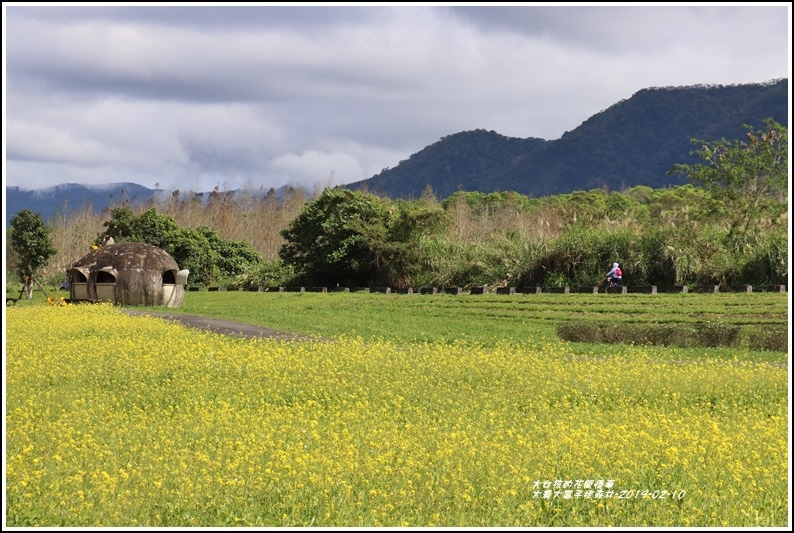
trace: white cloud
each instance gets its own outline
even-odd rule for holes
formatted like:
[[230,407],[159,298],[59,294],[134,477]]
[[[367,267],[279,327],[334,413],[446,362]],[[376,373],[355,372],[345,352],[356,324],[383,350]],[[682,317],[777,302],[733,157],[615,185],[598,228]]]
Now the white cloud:
[[[271,164],[272,170],[285,178],[290,177],[289,182],[310,186],[317,185],[335,185],[352,182],[361,179],[363,169],[357,159],[350,154],[342,152],[325,152],[318,150],[310,150],[299,154],[287,153],[276,157]],[[359,177],[351,179],[351,175]]]

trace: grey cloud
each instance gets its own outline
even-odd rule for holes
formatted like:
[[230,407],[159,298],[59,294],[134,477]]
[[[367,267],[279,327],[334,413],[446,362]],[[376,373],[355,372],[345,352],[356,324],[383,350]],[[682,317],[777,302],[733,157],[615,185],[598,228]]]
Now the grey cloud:
[[8,16],[58,23],[83,23],[87,21],[111,24],[134,24],[189,28],[212,31],[265,28],[322,30],[337,24],[361,24],[378,15],[379,8],[352,6],[221,5],[212,6],[204,5],[179,5],[97,6],[88,5],[70,6],[17,6],[8,6]]
[[[488,128],[507,136],[556,138],[599,111],[645,87],[707,83],[748,83],[784,76],[788,68],[786,19],[777,8],[594,7],[286,6],[4,6],[6,17],[6,97],[4,110],[8,131],[6,176],[9,184],[43,186],[49,180],[99,182],[110,179],[184,188],[248,182],[277,187],[287,182],[366,179],[446,135],[469,129]],[[778,45],[760,49],[742,43],[741,32],[767,35]],[[698,59],[696,50],[708,54],[709,62]]]
[[[785,32],[787,25],[787,7],[783,5],[773,6],[738,5],[724,6],[666,6],[662,5],[622,6],[557,6],[462,6],[450,8],[451,14],[485,31],[508,31],[531,37],[549,39],[564,45],[593,49],[611,53],[630,54],[634,49],[645,52],[677,44],[680,34],[696,40],[699,33],[704,36],[703,43],[713,38],[714,32],[735,32],[740,20],[764,21],[778,32]],[[738,48],[740,40],[736,34]]]
[[[275,32],[215,34],[208,35],[194,30],[162,32],[150,27],[137,29],[99,27],[85,21],[77,28],[56,26],[52,32],[53,22],[12,26],[9,38],[7,67],[14,89],[37,88],[55,92],[73,92],[84,95],[119,95],[143,99],[209,102],[226,101],[264,101],[276,102],[300,99],[371,96],[381,99],[409,83],[403,71],[379,67],[367,51],[350,50],[348,45],[310,35]],[[32,40],[27,37],[32,32],[40,36]]]

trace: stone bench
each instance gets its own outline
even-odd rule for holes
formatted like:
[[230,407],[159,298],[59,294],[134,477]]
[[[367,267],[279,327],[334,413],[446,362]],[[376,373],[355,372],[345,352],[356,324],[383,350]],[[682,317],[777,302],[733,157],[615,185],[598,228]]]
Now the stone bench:
[[497,287],[496,293],[499,294],[513,295],[516,294],[515,287]]
[[301,287],[292,286],[290,287],[284,287],[284,292],[298,292],[302,293],[305,292],[305,287],[299,286]]
[[533,286],[531,287],[524,287],[520,289],[516,291],[522,294],[541,294],[542,292],[542,287],[538,286]]
[[604,292],[606,293],[615,294],[627,294],[628,291],[626,286],[619,286],[615,287],[606,287]]
[[668,287],[666,292],[669,293],[688,293],[688,286],[685,285],[681,286],[677,286],[673,285],[675,286],[670,286]]
[[326,293],[328,292],[326,287],[310,287],[305,291],[308,292],[315,292]]
[[598,294],[598,286],[581,286],[576,289],[577,294],[578,293]]
[[437,294],[437,288],[435,287],[423,287],[419,289],[419,293],[422,294]]
[[450,287],[442,289],[446,295],[447,294],[454,295],[458,295],[462,294],[463,291],[461,287]]
[[697,292],[702,293],[717,293],[720,291],[720,287],[719,283],[714,285],[705,285],[697,287]]
[[393,292],[397,294],[413,294],[413,288],[409,287],[407,288],[397,288],[393,289]]
[[374,287],[374,292],[387,294],[391,294],[392,290],[390,287]]
[[654,284],[650,286],[646,286],[630,287],[628,292],[634,293],[653,294],[657,294],[657,288]]
[[786,289],[786,285],[764,285],[766,286],[761,286],[759,290],[761,292],[787,292]]
[[482,286],[480,287],[472,287],[470,291],[470,294],[474,295],[478,295],[487,294],[488,292],[487,286]]
[[752,293],[752,286],[750,285],[735,285],[731,287],[731,291],[734,292]]
[[550,293],[566,294],[570,294],[570,288],[569,286],[565,286],[563,287],[550,287],[545,289],[545,292]]

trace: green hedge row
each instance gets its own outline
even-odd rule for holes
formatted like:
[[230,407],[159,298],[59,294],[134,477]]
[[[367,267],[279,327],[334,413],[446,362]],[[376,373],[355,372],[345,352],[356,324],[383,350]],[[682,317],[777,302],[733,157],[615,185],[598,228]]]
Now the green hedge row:
[[557,325],[557,333],[562,340],[578,342],[688,347],[738,347],[743,344],[752,350],[762,350],[788,352],[788,332],[784,326],[741,326],[715,322],[700,322],[689,325],[675,324],[649,324],[578,322],[566,322]]

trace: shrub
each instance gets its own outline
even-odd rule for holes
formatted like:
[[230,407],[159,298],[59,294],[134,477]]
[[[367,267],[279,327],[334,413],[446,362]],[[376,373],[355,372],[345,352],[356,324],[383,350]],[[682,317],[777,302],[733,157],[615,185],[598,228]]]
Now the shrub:
[[240,283],[242,288],[265,287],[285,286],[291,283],[295,275],[294,268],[290,265],[285,264],[281,259],[275,259],[271,261],[265,261]]
[[[557,333],[562,340],[573,342],[579,342],[687,347],[691,346],[714,347],[737,347],[740,339],[740,327],[711,322],[699,323],[692,327],[668,324],[651,324],[579,322],[567,322],[557,325]],[[772,340],[773,336],[769,335],[766,341],[756,340],[752,342],[759,343],[766,342],[771,346],[779,346],[779,341]]]
[[649,325],[645,326],[648,343],[657,346],[686,346],[689,335],[688,329],[679,325],[661,324]]
[[743,256],[741,279],[750,284],[759,285],[784,283],[788,273],[788,234],[784,229],[767,234],[752,250],[747,256]]
[[671,346],[683,346],[687,344],[687,340],[690,336],[688,330],[680,325],[660,324],[623,324],[621,325],[614,325],[616,342],[631,343],[638,345]]
[[736,347],[739,343],[739,339],[740,327],[722,323],[706,321],[695,324],[695,336],[700,346],[709,347]]
[[559,337],[563,340],[571,342],[600,342],[599,328],[597,324],[584,322],[565,322],[558,325],[556,329]]
[[52,288],[57,289],[61,286],[60,285],[67,281],[67,276],[65,271],[58,271],[44,279],[43,284],[46,286],[54,287]]
[[783,327],[771,327],[767,326],[762,329],[755,330],[749,333],[748,338],[748,345],[751,350],[763,350],[783,352],[788,352],[788,335],[787,328]]

